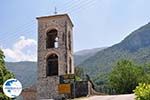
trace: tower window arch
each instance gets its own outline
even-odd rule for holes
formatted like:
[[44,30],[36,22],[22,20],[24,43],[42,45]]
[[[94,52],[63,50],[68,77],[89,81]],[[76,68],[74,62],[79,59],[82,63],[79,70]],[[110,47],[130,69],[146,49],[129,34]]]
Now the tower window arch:
[[69,30],[68,35],[68,42],[69,50],[71,50],[71,32]]
[[47,61],[47,76],[51,76],[58,75],[58,56],[55,54],[50,54],[52,55],[48,56]]
[[69,58],[69,73],[72,73],[72,60],[73,59]]
[[58,31],[55,29],[53,29],[47,32],[46,44],[46,48],[58,48]]

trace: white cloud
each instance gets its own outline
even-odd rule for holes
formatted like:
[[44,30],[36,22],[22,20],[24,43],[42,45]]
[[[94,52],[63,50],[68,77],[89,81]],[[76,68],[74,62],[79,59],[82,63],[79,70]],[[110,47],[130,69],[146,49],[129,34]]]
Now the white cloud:
[[7,61],[8,59],[8,62],[11,58],[11,61],[15,62],[16,61],[36,61],[37,59],[37,42],[33,39],[26,38],[23,36],[21,36],[17,42],[11,47],[13,48],[3,48],[3,50]]

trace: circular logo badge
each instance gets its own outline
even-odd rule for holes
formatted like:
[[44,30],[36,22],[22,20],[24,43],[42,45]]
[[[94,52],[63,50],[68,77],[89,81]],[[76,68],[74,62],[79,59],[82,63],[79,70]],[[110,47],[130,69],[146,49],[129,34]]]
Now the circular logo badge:
[[7,96],[11,98],[14,98],[20,95],[22,91],[22,84],[16,79],[8,79],[3,85],[3,91],[5,94]]

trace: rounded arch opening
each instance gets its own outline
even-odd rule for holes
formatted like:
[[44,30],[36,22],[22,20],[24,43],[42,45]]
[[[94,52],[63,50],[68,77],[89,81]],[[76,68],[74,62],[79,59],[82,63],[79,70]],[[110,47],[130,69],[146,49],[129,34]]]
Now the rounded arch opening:
[[47,64],[47,69],[46,67],[47,71],[47,76],[51,76],[58,75],[58,56],[56,54],[52,54],[48,56],[46,60]]
[[49,31],[45,34],[47,35],[46,42],[46,48],[58,48],[58,31],[55,29],[53,29]]

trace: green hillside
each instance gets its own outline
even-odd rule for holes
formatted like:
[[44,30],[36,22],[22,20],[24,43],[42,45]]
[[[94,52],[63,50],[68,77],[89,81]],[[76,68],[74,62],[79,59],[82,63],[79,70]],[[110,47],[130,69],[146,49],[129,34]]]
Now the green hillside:
[[129,59],[134,61],[140,64],[148,62],[150,62],[150,23],[147,24],[133,32],[122,41],[119,43],[101,51],[96,53],[95,55],[91,57],[86,60],[81,64],[78,66],[81,67],[85,70],[86,73],[92,76],[94,76],[100,73],[107,72],[111,71],[112,67],[112,65],[120,59]]
[[98,52],[104,49],[106,49],[106,47],[101,47],[103,48],[98,48],[88,49],[82,50],[74,53],[74,62],[75,66],[79,65],[80,64],[86,60],[87,59],[94,55]]
[[29,86],[35,83],[37,79],[37,63],[35,62],[31,62],[26,61],[22,62],[6,62],[6,65],[8,69],[14,73],[16,78],[21,82],[24,88]]

